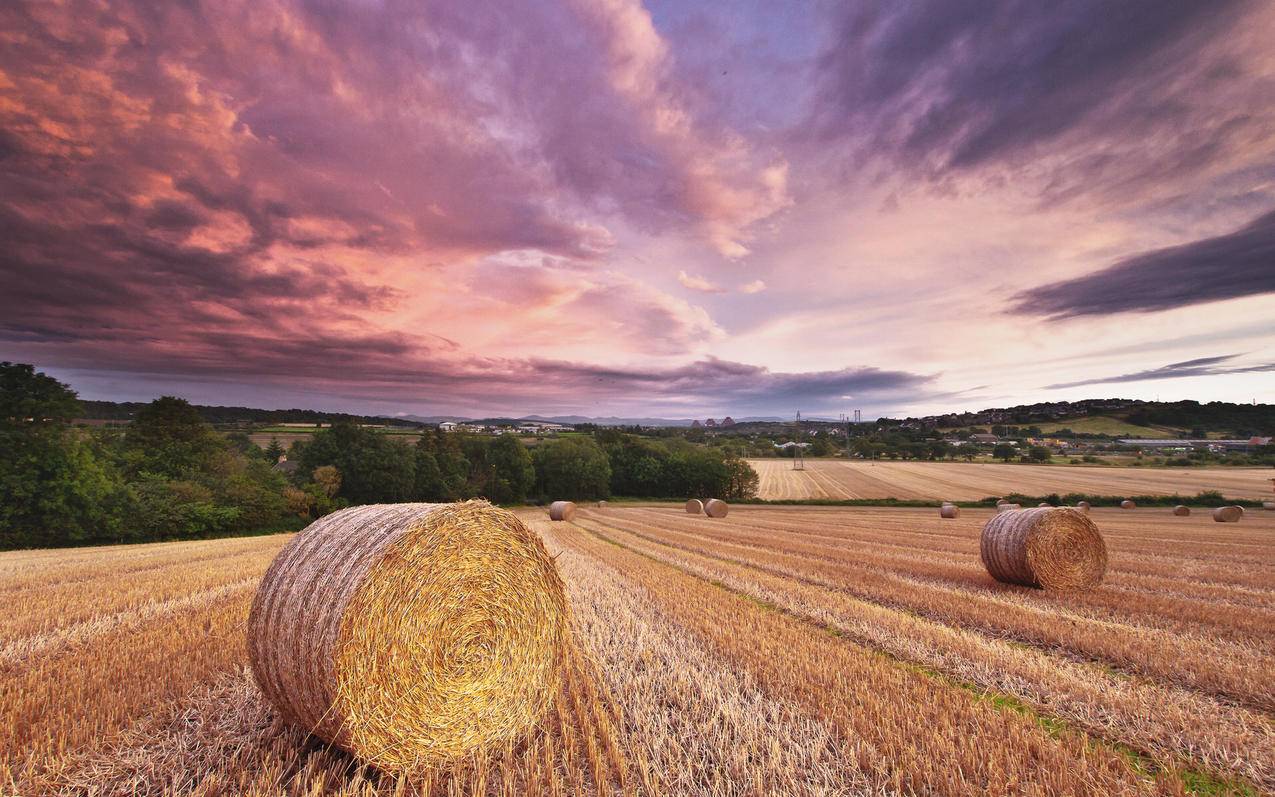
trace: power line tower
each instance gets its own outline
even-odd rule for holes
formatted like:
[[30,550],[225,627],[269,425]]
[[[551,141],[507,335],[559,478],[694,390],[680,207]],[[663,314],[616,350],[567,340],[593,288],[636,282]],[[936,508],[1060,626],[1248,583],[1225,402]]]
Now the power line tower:
[[795,424],[796,430],[794,452],[793,470],[804,471],[804,461],[802,441],[802,431],[800,411],[797,411]]

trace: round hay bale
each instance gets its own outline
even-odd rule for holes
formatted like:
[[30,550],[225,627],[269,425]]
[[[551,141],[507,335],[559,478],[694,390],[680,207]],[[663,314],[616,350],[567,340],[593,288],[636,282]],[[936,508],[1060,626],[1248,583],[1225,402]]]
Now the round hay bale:
[[1262,505],[1263,510],[1271,511],[1275,511],[1275,501],[1264,501]]
[[1091,507],[1089,502],[1085,501],[1078,501],[1075,508],[1079,511],[1086,514],[1089,512]]
[[555,501],[550,504],[549,511],[550,519],[554,521],[571,521],[575,515],[576,509],[576,503],[569,501]]
[[951,504],[946,504],[940,507],[940,518],[951,519],[958,518],[960,513],[959,507]]
[[1010,503],[1009,501],[1003,498],[997,500],[996,504],[999,506],[1006,505]]
[[1053,506],[1047,502],[1042,502],[1038,504],[1038,508],[1049,507]]
[[1136,508],[1136,504],[1131,500],[1125,500],[1121,501],[1120,506],[1121,509],[1131,510]]
[[597,502],[597,507],[600,509],[604,509],[608,507],[609,503],[604,500]]
[[317,519],[287,543],[269,567],[254,598],[248,622],[248,652],[253,674],[263,693],[287,721],[383,770],[405,771],[462,758],[483,747],[515,739],[541,719],[560,687],[570,632],[564,585],[540,538],[511,513],[479,500],[455,504],[397,504],[358,506]]
[[1239,522],[1243,514],[1242,508],[1237,506],[1226,506],[1213,509],[1212,516],[1214,521],[1230,523]]
[[997,504],[997,513],[1012,511],[1021,509],[1021,506],[1018,504],[1012,504],[1007,503],[1003,504]]
[[1036,508],[1002,513],[991,518],[984,527],[981,537],[981,558],[989,573],[998,581],[1055,590],[1089,589],[1101,583],[1107,564],[1105,544],[1097,527],[1088,517],[1071,509],[1055,508]]
[[689,499],[685,505],[685,513],[698,515],[704,513],[704,503],[698,499]]
[[1190,508],[1184,505],[1176,505],[1172,510],[1172,514],[1176,516],[1190,516]]
[[722,518],[726,517],[729,510],[727,503],[718,499],[709,499],[704,505],[704,512],[708,517],[715,518]]

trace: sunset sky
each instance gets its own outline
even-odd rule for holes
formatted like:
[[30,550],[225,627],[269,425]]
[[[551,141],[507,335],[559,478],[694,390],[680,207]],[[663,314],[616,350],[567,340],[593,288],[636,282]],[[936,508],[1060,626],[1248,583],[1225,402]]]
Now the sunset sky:
[[0,359],[34,363],[93,399],[142,400],[173,393],[200,403],[418,414],[565,414],[687,417],[810,414],[904,415],[1091,397],[1275,402],[1275,3],[1218,1],[683,3],[649,0],[321,2],[262,0],[87,2],[0,3]]

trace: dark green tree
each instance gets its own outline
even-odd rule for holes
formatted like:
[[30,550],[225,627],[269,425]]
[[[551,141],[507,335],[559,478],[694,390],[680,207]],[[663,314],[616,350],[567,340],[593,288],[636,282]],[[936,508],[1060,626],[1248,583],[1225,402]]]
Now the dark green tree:
[[582,500],[606,498],[609,494],[611,471],[607,455],[595,441],[589,438],[565,438],[536,445],[533,455],[537,492],[543,500]]
[[277,438],[272,437],[269,444],[264,450],[264,458],[271,464],[277,463],[286,452],[284,448],[280,443]]
[[99,461],[89,443],[76,437],[69,425],[80,409],[75,393],[63,384],[27,364],[0,363],[0,546],[8,548],[63,545],[116,540],[121,531],[120,513],[128,498],[117,473],[108,463]]
[[325,465],[334,465],[342,476],[338,495],[352,504],[385,503],[411,500],[416,492],[415,453],[413,449],[376,432],[345,422],[341,422],[314,434],[300,454],[298,470],[307,482],[311,480],[315,469]]
[[152,473],[175,479],[186,479],[197,473],[213,469],[215,455],[227,447],[210,426],[186,400],[167,396],[153,401],[140,411],[126,432],[124,441],[134,473]]
[[1008,462],[1016,455],[1016,451],[1015,447],[1007,443],[1000,443],[994,446],[992,453],[993,457]]
[[486,483],[486,498],[497,503],[523,503],[535,486],[536,474],[528,448],[510,433],[498,437],[488,445],[485,453]]

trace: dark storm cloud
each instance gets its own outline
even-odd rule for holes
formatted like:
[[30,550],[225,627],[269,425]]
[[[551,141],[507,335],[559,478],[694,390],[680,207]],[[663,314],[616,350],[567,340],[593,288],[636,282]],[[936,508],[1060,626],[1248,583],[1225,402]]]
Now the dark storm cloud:
[[1275,362],[1248,366],[1231,366],[1226,364],[1241,355],[1233,354],[1193,359],[1142,371],[1108,377],[1104,377],[1047,385],[1044,389],[1060,389],[1099,384],[1120,383],[1246,373],[1275,372]]
[[1136,311],[1156,311],[1200,303],[1275,292],[1275,212],[1270,212],[1231,233],[1178,246],[1155,250],[1126,258],[1105,269],[1073,279],[1050,284],[1015,295],[1012,313],[1064,318]]
[[[834,14],[835,30],[818,65],[820,92],[811,121],[825,138],[859,140],[864,155],[885,154],[905,169],[919,169],[935,175],[1011,163],[1048,173],[1043,193],[1060,197],[1160,176],[1171,179],[1205,167],[1225,152],[1250,144],[1269,122],[1269,103],[1262,103],[1263,83],[1250,77],[1220,42],[1257,4],[1243,0],[1202,3],[1191,0],[1148,0],[1041,3],[1030,0],[935,0],[914,3],[837,5]],[[1237,100],[1219,109],[1210,103],[1225,95]]]

